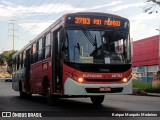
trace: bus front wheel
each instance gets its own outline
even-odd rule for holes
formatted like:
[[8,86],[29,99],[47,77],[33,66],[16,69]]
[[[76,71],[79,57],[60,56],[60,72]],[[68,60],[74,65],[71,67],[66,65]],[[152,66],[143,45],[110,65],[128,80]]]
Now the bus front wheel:
[[54,95],[53,96],[50,92],[50,88],[48,86],[47,99],[47,103],[50,105],[55,105],[58,101],[58,97]]
[[97,105],[101,104],[104,100],[104,95],[100,96],[92,96],[90,97],[93,104]]
[[22,83],[20,81],[19,88],[19,93],[21,98],[28,98],[32,96],[33,95],[26,92],[24,92],[22,87]]

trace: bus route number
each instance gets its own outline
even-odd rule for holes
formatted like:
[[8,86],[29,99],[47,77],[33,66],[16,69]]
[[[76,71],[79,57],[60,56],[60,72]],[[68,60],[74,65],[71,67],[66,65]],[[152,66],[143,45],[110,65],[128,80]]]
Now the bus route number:
[[79,17],[75,17],[75,24],[88,24],[89,25],[91,20],[89,19],[91,18]]

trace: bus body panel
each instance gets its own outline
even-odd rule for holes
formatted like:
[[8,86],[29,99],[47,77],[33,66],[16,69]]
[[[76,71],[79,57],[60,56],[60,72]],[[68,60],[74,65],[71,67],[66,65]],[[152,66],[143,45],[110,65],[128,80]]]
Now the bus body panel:
[[30,78],[31,82],[31,85],[32,93],[42,94],[43,92],[43,81],[45,77],[48,78],[50,84],[52,85],[52,71],[51,60],[49,59],[46,60],[32,65],[31,66],[31,77],[30,75],[31,79]]

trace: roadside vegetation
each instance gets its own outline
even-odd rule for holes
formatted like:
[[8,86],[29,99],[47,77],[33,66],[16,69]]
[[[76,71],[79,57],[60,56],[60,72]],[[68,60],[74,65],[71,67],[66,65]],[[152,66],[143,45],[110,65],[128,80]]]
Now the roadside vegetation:
[[160,93],[160,87],[158,88],[154,88],[152,87],[152,83],[142,82],[144,81],[138,80],[133,80],[133,88],[136,89],[142,90],[146,92],[153,93]]
[[12,72],[12,55],[18,51],[12,50],[8,50],[10,51],[5,51],[0,54],[0,67],[2,70],[5,66],[7,68],[7,72],[6,70],[4,74],[8,74],[7,73],[11,74]]

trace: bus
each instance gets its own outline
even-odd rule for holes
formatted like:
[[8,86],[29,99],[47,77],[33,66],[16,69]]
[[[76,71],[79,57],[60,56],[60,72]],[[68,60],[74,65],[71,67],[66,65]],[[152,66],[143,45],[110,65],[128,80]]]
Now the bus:
[[48,102],[52,103],[59,98],[69,98],[74,97],[78,98],[83,97],[90,97],[92,104],[100,104],[104,101],[105,95],[114,94],[132,94],[132,75],[131,52],[130,29],[130,25],[129,20],[123,17],[116,15],[106,13],[92,12],[79,12],[77,13],[73,13],[65,14],[52,24],[20,50],[12,56],[13,64],[13,74],[12,87],[15,91],[19,91],[21,97],[25,98],[33,94],[37,94],[41,95],[46,96]]

